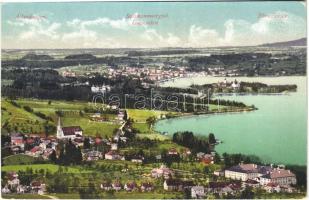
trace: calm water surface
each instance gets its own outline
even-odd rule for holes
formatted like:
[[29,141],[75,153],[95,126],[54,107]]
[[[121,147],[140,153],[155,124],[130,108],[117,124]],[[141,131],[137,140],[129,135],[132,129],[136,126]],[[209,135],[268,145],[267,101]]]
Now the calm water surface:
[[[260,78],[237,77],[237,80],[253,82],[262,82],[268,84],[297,84],[298,88],[297,92],[286,95],[249,95],[243,96],[237,95],[220,97],[226,99],[230,99],[243,102],[249,105],[254,104],[258,109],[257,111],[233,114],[220,114],[195,116],[163,120],[156,123],[155,130],[162,132],[168,132],[170,135],[177,131],[192,131],[197,134],[204,135],[208,135],[209,132],[213,132],[217,138],[223,141],[223,144],[217,145],[216,150],[220,153],[226,152],[231,153],[253,154],[258,156],[268,163],[301,164],[306,164],[307,119],[306,110],[307,112],[306,97],[306,77],[258,77]],[[163,85],[168,86],[187,87],[193,83],[197,84],[214,83],[225,78],[213,77],[197,77],[195,78],[189,78],[179,79],[173,82],[168,82]],[[235,80],[233,78],[228,80]]]

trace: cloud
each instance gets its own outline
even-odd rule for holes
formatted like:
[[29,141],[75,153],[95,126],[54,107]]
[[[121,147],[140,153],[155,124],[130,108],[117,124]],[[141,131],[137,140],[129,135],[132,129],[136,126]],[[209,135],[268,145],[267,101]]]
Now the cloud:
[[200,26],[192,25],[190,28],[187,46],[198,47],[223,46],[243,46],[256,45],[265,43],[278,42],[292,40],[307,36],[306,35],[305,20],[302,18],[293,14],[281,11],[278,11],[273,13],[262,15],[256,22],[252,23],[245,20],[231,19],[227,20],[224,24],[224,30],[223,34],[219,34],[219,32],[213,29],[204,28]]
[[277,42],[297,39],[306,36],[306,21],[302,17],[283,11],[279,11],[259,16],[253,23],[242,19],[228,19],[223,24],[222,30],[211,29],[204,25],[199,25],[193,24],[189,26],[187,33],[173,33],[167,28],[159,31],[156,26],[136,26],[132,25],[134,18],[128,18],[112,19],[104,17],[88,20],[75,19],[62,23],[49,21],[47,18],[24,18],[20,17],[13,20],[8,20],[7,23],[11,29],[15,33],[14,37],[5,36],[3,40],[3,47],[8,48],[90,48],[100,48],[141,47],[149,48],[158,47],[202,47],[225,46],[243,46],[256,45],[264,43]]
[[90,27],[97,26],[105,26],[117,29],[127,30],[132,24],[132,19],[126,18],[118,19],[114,20],[106,17],[102,18],[98,18],[93,20],[84,20],[84,21],[77,19],[71,20],[73,21],[68,21],[67,24],[69,26],[82,29],[86,29]]

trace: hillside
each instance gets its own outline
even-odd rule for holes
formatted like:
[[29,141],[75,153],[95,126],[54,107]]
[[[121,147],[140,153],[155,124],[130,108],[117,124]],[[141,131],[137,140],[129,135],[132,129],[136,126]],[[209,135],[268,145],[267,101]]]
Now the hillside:
[[260,45],[258,46],[269,47],[284,47],[299,46],[306,46],[307,44],[307,40],[306,38],[302,38],[297,40],[288,41],[273,43],[268,43]]

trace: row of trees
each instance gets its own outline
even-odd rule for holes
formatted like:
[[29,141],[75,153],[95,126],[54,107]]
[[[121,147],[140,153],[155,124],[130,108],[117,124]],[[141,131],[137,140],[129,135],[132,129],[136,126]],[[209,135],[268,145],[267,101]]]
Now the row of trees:
[[209,153],[211,149],[210,150],[210,145],[217,143],[215,137],[213,133],[209,133],[208,138],[193,136],[195,135],[191,132],[187,131],[184,132],[177,132],[173,134],[173,139],[172,137],[173,142],[177,143],[178,144],[189,148],[196,152],[202,152]]

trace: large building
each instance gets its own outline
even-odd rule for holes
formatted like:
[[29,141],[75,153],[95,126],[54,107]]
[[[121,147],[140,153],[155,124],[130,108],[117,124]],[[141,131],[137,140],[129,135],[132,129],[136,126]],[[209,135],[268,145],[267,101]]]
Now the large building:
[[281,169],[273,169],[272,171],[260,177],[260,184],[265,185],[269,183],[274,183],[280,185],[287,185],[296,184],[297,180],[295,174],[290,171],[291,170]]
[[254,164],[238,164],[240,165],[233,166],[225,170],[225,176],[226,178],[230,178],[236,180],[246,181],[249,179],[254,179],[270,172],[273,169],[269,166],[261,166]]
[[75,139],[77,137],[81,137],[83,133],[81,127],[79,126],[62,127],[61,126],[61,122],[59,117],[58,121],[57,130],[57,138],[60,139]]
[[239,165],[233,166],[225,170],[225,177],[227,178],[231,178],[231,179],[244,181],[251,180],[255,180],[253,179],[259,180],[259,181],[261,185],[265,185],[269,183],[274,183],[280,185],[287,185],[296,184],[297,180],[295,174],[294,174],[289,170],[278,168],[274,168],[270,166],[262,166],[254,164],[241,164]]

